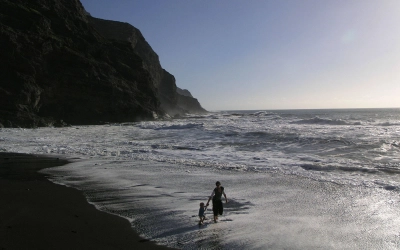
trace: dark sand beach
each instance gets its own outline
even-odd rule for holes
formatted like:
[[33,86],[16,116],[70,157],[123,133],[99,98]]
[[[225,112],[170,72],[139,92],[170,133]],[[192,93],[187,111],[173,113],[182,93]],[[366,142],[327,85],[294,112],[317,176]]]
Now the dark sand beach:
[[50,182],[44,174],[37,173],[40,169],[67,164],[68,160],[30,155],[7,153],[0,153],[0,249],[169,249],[169,248],[157,245],[140,237],[133,229],[126,219],[97,210],[93,205],[89,204],[82,193],[78,190]]

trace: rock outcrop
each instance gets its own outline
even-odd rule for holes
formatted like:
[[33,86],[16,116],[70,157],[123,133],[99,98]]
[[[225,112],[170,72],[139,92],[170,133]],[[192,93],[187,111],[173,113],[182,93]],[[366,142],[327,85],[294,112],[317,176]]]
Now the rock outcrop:
[[125,32],[125,26],[136,31],[128,33],[131,40],[124,38],[124,32],[119,33],[120,37],[111,38],[93,25],[92,18],[88,16],[79,0],[0,0],[0,126],[17,127],[56,126],[66,124],[100,124],[106,122],[123,122],[153,119],[166,114],[160,102],[170,101],[172,106],[179,104],[179,94],[167,95],[172,90],[162,84],[176,88],[174,77],[161,68],[157,56],[137,29],[125,23],[121,29]]

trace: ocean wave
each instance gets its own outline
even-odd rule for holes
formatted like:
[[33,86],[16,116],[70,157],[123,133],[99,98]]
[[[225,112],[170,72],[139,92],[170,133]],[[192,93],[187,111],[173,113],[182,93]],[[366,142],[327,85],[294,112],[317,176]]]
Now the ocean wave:
[[387,183],[380,181],[375,181],[374,183],[378,186],[379,186],[384,189],[390,191],[395,191],[400,190],[399,186],[394,185],[389,183]]
[[327,172],[336,171],[353,172],[372,173],[376,173],[379,171],[375,169],[370,169],[358,166],[336,166],[332,165],[314,164],[301,164],[303,165],[299,166],[305,170],[316,171],[322,171]]
[[203,127],[203,123],[190,123],[172,124],[161,124],[155,123],[147,124],[143,123],[143,124],[138,125],[138,127],[144,129],[163,130],[177,130],[186,129],[201,128]]
[[333,171],[337,169],[337,167],[333,166],[328,166],[317,164],[303,164],[299,166],[305,170],[318,171]]
[[171,148],[178,150],[187,150],[198,151],[202,149],[196,147],[184,146],[175,145]]
[[150,148],[155,149],[159,149],[164,150],[162,149],[173,150],[184,150],[197,151],[202,150],[198,147],[188,146],[176,145],[158,144],[154,144],[150,146],[152,147]]
[[361,125],[361,123],[359,122],[347,122],[343,120],[339,119],[329,119],[323,118],[316,117],[309,119],[305,119],[297,121],[291,122],[291,124],[311,124],[328,125]]
[[242,139],[249,143],[253,146],[258,144],[261,143],[261,145],[269,144],[273,143],[277,143],[281,142],[286,143],[297,143],[302,139],[300,139],[298,134],[294,133],[272,133],[264,131],[251,131],[253,132],[248,132],[244,133]]
[[259,116],[257,117],[262,116],[269,116],[276,115],[276,113],[264,111],[258,111],[260,112],[256,112],[251,115],[255,116]]
[[390,164],[386,166],[377,166],[373,168],[368,168],[360,166],[339,166],[331,165],[319,164],[315,164],[309,163],[311,164],[303,164],[299,166],[302,168],[308,171],[313,171],[330,172],[334,171],[351,172],[355,172],[353,173],[359,172],[367,174],[379,174],[377,173],[383,174],[396,175],[400,174],[400,171],[399,164]]
[[388,174],[400,174],[400,169],[397,167],[377,167],[377,168],[379,171],[384,172]]
[[266,136],[271,137],[272,135],[276,136],[279,134],[272,134],[267,132],[261,131],[253,131],[251,132],[246,132],[245,135],[255,137],[264,137]]
[[380,123],[376,125],[378,126],[400,126],[400,122],[383,122],[385,123]]
[[156,129],[158,130],[173,130],[186,129],[199,128],[203,127],[203,123],[190,123],[186,124],[177,124],[168,126],[164,126],[159,128]]

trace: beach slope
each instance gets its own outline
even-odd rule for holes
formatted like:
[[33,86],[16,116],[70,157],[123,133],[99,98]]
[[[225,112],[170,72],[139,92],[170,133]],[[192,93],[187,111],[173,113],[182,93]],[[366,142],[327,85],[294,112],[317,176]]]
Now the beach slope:
[[168,249],[141,238],[134,231],[130,224],[126,219],[97,210],[93,205],[89,204],[82,193],[75,189],[55,184],[46,179],[45,175],[38,173],[40,169],[68,164],[66,160],[55,158],[40,157],[32,155],[28,155],[8,153],[0,153],[0,249]]

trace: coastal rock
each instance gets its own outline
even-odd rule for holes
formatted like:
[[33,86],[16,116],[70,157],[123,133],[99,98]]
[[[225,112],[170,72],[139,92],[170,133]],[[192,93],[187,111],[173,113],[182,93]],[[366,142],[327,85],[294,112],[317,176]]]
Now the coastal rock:
[[[122,26],[122,30],[128,27],[136,32],[129,32],[130,39],[125,39],[123,31],[118,34],[124,38],[111,39],[93,25],[92,18],[87,14],[79,0],[0,0],[0,45],[2,49],[0,56],[0,127],[17,127],[62,126],[66,124],[101,124],[105,122],[125,122],[154,119],[166,115],[160,101],[166,99],[171,101],[171,105],[178,104],[178,96],[174,93],[169,97],[167,93],[172,90],[161,86],[164,82],[171,88],[175,83],[173,76],[165,75],[156,55],[137,29],[130,25]],[[166,93],[160,93],[166,89]]]

